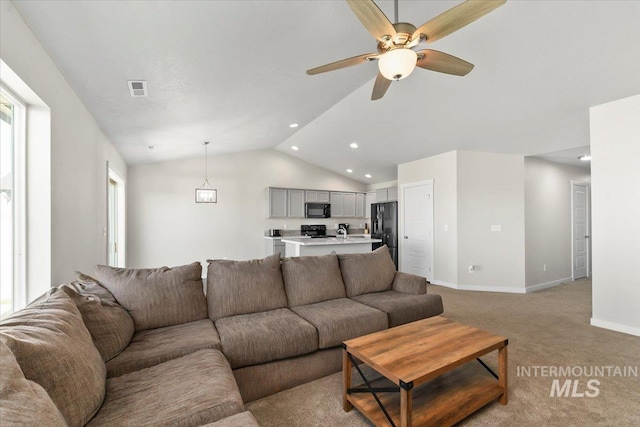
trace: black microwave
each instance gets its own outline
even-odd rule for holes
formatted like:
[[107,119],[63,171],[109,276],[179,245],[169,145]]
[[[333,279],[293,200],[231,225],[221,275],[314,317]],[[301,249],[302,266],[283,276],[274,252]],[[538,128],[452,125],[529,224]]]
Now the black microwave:
[[305,203],[305,218],[331,218],[331,205],[327,203]]

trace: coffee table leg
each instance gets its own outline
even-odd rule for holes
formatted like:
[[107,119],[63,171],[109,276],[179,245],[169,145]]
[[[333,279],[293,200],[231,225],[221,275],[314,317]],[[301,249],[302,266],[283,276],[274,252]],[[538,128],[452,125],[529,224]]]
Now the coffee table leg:
[[498,360],[499,365],[498,368],[499,373],[498,374],[499,379],[498,383],[504,390],[502,395],[500,396],[499,401],[502,405],[506,405],[508,401],[508,373],[507,365],[508,367],[507,358],[507,345],[506,345],[499,349]]
[[407,390],[403,388],[400,388],[400,396],[401,406],[400,417],[401,415],[400,426],[403,427],[412,427],[412,389]]
[[343,350],[343,407],[344,411],[350,411],[354,406],[348,401],[347,397],[348,393],[347,392],[350,387],[351,389],[352,364],[348,356],[348,353],[345,347]]

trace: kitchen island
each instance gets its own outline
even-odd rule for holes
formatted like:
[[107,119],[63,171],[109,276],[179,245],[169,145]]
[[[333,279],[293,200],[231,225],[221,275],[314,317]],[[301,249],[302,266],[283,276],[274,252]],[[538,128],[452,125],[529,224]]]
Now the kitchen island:
[[372,251],[372,243],[381,243],[382,239],[374,239],[368,236],[349,236],[345,238],[340,237],[312,238],[282,238],[282,242],[285,243],[285,256],[290,257],[320,255],[325,255],[334,252],[338,254],[353,253],[364,253]]

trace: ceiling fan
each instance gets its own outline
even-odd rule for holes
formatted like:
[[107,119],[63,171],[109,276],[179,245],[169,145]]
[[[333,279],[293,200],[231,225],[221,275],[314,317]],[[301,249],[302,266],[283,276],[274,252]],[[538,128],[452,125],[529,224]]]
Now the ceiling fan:
[[[307,74],[313,75],[360,64],[367,61],[378,60],[379,71],[374,86],[371,99],[376,100],[383,97],[393,80],[399,80],[408,76],[417,67],[449,74],[464,76],[472,70],[475,65],[456,57],[431,49],[416,50],[412,49],[423,42],[430,43],[440,39],[456,31],[492,11],[506,2],[506,0],[468,0],[446,11],[417,28],[411,24],[403,22],[392,23],[372,0],[345,0],[360,21],[378,42],[377,49],[379,53],[369,53],[345,59],[307,70]],[[398,21],[398,0],[394,1],[395,20]]]

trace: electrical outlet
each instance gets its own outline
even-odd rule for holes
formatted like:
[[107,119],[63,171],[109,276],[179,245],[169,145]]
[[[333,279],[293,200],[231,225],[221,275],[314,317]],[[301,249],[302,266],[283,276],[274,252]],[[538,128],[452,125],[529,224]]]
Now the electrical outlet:
[[547,264],[543,264],[543,271],[546,272],[547,270]]
[[475,271],[475,266],[473,265],[469,265],[468,268],[469,273],[474,273]]

